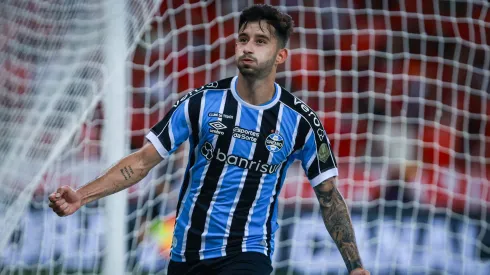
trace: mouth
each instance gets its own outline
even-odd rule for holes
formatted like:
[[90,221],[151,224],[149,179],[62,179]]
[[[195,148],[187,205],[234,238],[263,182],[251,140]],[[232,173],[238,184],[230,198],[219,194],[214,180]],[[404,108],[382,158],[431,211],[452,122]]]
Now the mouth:
[[251,64],[249,63],[254,63],[255,61],[254,59],[250,58],[243,58],[240,60],[244,63]]

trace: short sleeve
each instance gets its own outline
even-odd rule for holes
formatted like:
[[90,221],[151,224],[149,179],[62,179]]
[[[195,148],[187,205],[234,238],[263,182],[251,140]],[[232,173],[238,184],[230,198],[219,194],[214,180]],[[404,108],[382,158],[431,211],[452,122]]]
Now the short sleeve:
[[310,127],[308,133],[307,131],[304,145],[299,152],[298,157],[307,176],[312,186],[313,187],[330,178],[338,175],[337,164],[328,139],[322,126],[312,129]]
[[190,127],[188,121],[188,110],[189,100],[185,100],[177,103],[165,116],[164,118],[152,127],[150,131],[146,136],[146,137],[155,147],[162,158],[166,158],[176,150],[181,144],[187,140],[190,134]]

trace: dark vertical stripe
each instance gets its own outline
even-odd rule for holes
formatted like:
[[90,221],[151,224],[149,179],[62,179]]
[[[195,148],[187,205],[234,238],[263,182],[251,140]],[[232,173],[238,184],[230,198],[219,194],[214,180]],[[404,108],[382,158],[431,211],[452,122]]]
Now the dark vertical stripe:
[[319,164],[318,166],[319,161],[317,156],[316,155],[313,161],[308,169],[307,173],[306,173],[309,179],[312,179],[321,173],[321,171],[319,171]]
[[165,116],[165,117],[152,127],[151,131],[157,136],[164,147],[167,151],[170,151],[170,140],[168,130],[168,125],[171,118],[178,106],[174,106]]
[[[242,243],[245,231],[245,226],[259,187],[261,177],[263,176],[263,173],[250,169],[247,174],[242,192],[240,195],[232,220],[230,228],[230,234],[228,238],[226,250],[227,254],[239,251]],[[271,108],[264,111],[263,114],[260,129],[260,134],[256,144],[255,153],[254,151],[252,160],[263,163],[267,163],[270,153],[265,146],[265,141],[268,135],[276,131],[276,129],[280,104],[277,104]]]
[[317,148],[316,147],[315,157],[313,161],[308,169],[307,174],[307,176],[311,179],[317,176],[323,172],[327,171],[336,167],[338,167],[337,166],[334,155],[328,142],[323,142],[326,144],[327,148],[330,152],[329,156],[325,162],[320,161],[318,157],[318,153],[319,149]]
[[175,111],[177,107],[173,107],[165,116],[165,117],[152,127],[151,131],[157,136],[159,136],[167,125],[171,117]]
[[171,127],[170,122],[168,125],[158,137],[164,147],[167,151],[170,151],[172,148],[172,146],[170,138],[170,134],[169,132]]
[[281,190],[282,180],[283,174],[284,174],[289,163],[285,162],[284,162],[279,173],[278,179],[275,186],[275,193],[271,206],[269,210],[269,214],[268,219],[266,224],[267,228],[267,240],[266,238],[267,246],[267,255],[270,256],[271,252],[271,248],[272,228],[272,218],[275,207],[275,205],[277,202],[277,198],[279,194],[280,188]]
[[[275,188],[275,194],[269,210],[268,219],[266,224],[267,228],[266,227],[267,233],[267,255],[270,256],[271,252],[272,225],[272,220],[273,214],[282,183],[282,178],[285,172],[288,165],[289,157],[295,152],[303,147],[305,143],[307,134],[310,128],[308,123],[302,116],[298,125],[298,129],[296,129],[296,135],[292,152],[286,157],[286,161],[287,160],[281,168],[278,177]],[[300,116],[299,114],[296,115]]]
[[194,166],[195,162],[195,153],[194,155],[195,148],[199,143],[199,119],[201,108],[201,101],[204,93],[200,93],[195,96],[189,100],[188,107],[188,111],[189,119],[191,123],[191,128],[192,132],[191,141],[192,147],[189,152],[189,160],[184,179],[180,192],[176,210],[178,215],[180,207],[190,182],[190,170]]
[[199,252],[201,244],[201,237],[204,230],[208,209],[209,209],[213,195],[216,190],[219,179],[224,167],[225,163],[218,160],[216,158],[218,151],[225,154],[228,152],[232,137],[232,130],[237,116],[238,104],[229,90],[228,90],[223,112],[224,114],[232,116],[234,119],[223,119],[221,122],[228,128],[221,130],[225,133],[223,135],[219,135],[214,150],[214,158],[211,159],[202,187],[195,204],[193,212],[191,215],[191,225],[188,232],[185,251],[185,257],[187,261],[199,260]]
[[[162,143],[164,147],[167,151],[170,151],[171,147],[169,135],[168,130],[168,124],[173,114],[177,108],[187,100],[189,100],[194,97],[198,96],[202,97],[203,89],[197,89],[193,90],[185,95],[176,102],[170,110],[165,116],[165,117],[152,127],[151,131],[157,136]],[[161,133],[165,130],[166,133]]]
[[293,151],[294,152],[301,149],[305,144],[306,140],[306,137],[310,128],[308,122],[303,118],[301,118],[299,123],[295,140]]

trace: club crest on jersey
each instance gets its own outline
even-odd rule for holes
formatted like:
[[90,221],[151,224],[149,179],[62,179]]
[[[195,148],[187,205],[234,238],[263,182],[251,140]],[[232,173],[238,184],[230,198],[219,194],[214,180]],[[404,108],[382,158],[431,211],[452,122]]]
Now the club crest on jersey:
[[280,151],[284,145],[284,140],[282,136],[276,133],[272,133],[267,137],[265,141],[265,145],[268,150],[273,153]]

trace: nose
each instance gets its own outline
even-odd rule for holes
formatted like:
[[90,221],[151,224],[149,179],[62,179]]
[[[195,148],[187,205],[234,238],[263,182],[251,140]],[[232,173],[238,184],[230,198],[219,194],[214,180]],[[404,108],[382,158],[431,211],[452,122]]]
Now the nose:
[[246,54],[252,54],[253,52],[253,50],[252,43],[249,42],[245,44],[243,48],[243,53]]

